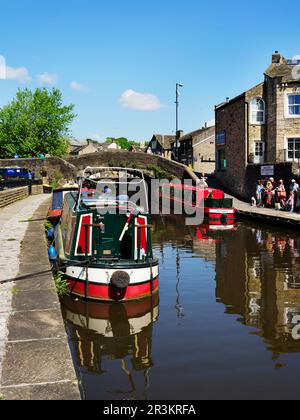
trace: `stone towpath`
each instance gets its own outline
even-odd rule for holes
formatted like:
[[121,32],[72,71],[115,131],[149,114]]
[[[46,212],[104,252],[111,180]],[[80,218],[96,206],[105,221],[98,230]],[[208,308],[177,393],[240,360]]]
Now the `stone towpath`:
[[1,242],[0,265],[0,281],[14,279],[14,281],[4,285],[0,285],[0,392],[1,398],[9,400],[46,400],[80,399],[80,395],[66,335],[58,298],[56,293],[47,255],[47,245],[44,233],[44,221],[49,203],[49,196],[40,195],[31,197],[0,210],[0,238]]

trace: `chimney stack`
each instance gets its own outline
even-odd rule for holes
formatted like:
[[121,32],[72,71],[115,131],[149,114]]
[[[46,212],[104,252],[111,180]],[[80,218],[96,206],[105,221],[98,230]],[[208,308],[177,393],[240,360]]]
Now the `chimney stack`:
[[184,133],[183,130],[179,130],[178,132],[177,130],[176,137],[177,140],[181,138],[181,136],[182,138]]
[[285,59],[279,52],[280,51],[275,51],[275,52],[272,56],[272,64],[281,64],[285,63],[286,60]]

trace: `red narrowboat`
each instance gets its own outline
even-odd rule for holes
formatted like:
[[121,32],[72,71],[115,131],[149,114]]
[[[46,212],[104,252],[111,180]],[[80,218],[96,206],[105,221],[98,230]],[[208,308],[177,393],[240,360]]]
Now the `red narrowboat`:
[[224,192],[218,189],[202,187],[195,187],[178,183],[172,183],[170,184],[162,184],[160,191],[160,198],[170,200],[174,203],[186,209],[192,210],[197,208],[203,210],[205,220],[211,225],[215,223],[217,225],[224,224],[233,225],[235,220],[235,215],[236,211],[233,205],[233,199],[226,197]]

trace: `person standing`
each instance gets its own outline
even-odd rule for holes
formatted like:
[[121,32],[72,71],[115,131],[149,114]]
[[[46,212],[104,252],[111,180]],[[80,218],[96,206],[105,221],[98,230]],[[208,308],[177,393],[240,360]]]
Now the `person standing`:
[[277,199],[276,201],[277,209],[281,209],[284,208],[284,203],[287,197],[286,189],[284,184],[283,180],[280,180],[277,189]]
[[259,180],[257,184],[256,193],[256,203],[257,207],[263,207],[264,192],[265,190],[262,180]]
[[299,191],[300,189],[299,185],[294,178],[291,182],[290,188],[290,192],[293,193],[294,199],[294,201],[293,212],[295,208],[298,200]]
[[299,189],[299,184],[297,183],[295,179],[294,178],[291,182],[290,191],[293,192],[297,192]]
[[31,171],[28,171],[28,185],[29,195],[32,195],[32,187],[33,175]]
[[269,180],[266,185],[265,193],[266,195],[266,207],[270,208],[274,207],[274,193],[275,195],[273,184],[271,181],[272,180]]

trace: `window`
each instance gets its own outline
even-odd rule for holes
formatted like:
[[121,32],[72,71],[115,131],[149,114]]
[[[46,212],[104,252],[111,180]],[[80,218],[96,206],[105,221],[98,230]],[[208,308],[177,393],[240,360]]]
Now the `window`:
[[293,95],[288,95],[288,116],[295,116],[300,117],[300,94],[291,94]]
[[288,160],[300,160],[300,138],[288,138]]
[[251,124],[257,124],[261,125],[265,123],[265,102],[260,98],[254,98],[251,102]]
[[265,143],[261,141],[255,141],[254,144],[254,163],[259,164],[260,164],[264,163],[265,149]]

